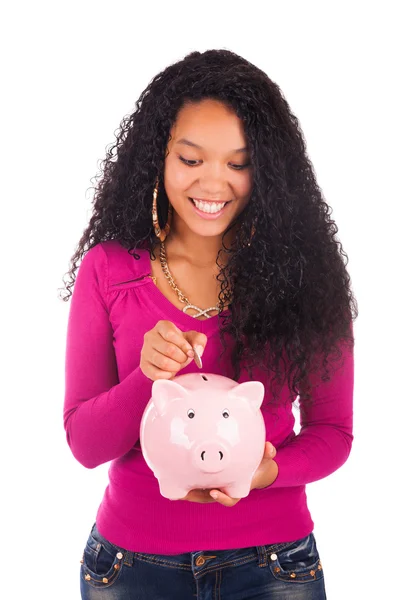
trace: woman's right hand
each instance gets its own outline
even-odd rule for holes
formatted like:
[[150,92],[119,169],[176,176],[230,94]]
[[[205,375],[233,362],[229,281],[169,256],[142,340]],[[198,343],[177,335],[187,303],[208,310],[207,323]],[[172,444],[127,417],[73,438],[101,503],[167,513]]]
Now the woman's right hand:
[[179,371],[185,367],[192,361],[194,356],[193,348],[194,346],[200,358],[207,343],[207,337],[202,333],[194,331],[183,332],[171,322],[166,320],[162,320],[157,323],[153,329],[147,332],[144,336],[144,341],[141,353],[140,367],[142,371],[147,377],[153,381],[160,379],[172,379]]

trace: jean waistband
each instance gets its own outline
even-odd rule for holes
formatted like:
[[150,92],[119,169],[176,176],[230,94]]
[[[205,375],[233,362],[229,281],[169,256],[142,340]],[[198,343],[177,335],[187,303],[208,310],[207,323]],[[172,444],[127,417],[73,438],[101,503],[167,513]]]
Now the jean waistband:
[[226,550],[218,550],[214,551],[206,550],[201,550],[179,554],[169,555],[162,555],[149,553],[133,552],[114,544],[100,534],[95,522],[92,527],[91,534],[96,541],[102,543],[105,549],[112,554],[123,553],[124,564],[131,567],[135,558],[149,562],[171,566],[181,569],[196,572],[208,571],[210,567],[214,568],[228,565],[235,566],[243,564],[257,559],[259,567],[265,567],[268,562],[268,555],[288,547],[297,542],[295,541],[279,543],[268,545]]

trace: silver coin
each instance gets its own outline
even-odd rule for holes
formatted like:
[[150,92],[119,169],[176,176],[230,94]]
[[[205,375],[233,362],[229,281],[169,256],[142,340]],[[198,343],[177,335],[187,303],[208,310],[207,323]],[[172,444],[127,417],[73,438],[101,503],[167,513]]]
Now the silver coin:
[[194,355],[194,361],[196,365],[199,369],[202,369],[202,361],[200,357],[196,351],[194,347],[193,349]]

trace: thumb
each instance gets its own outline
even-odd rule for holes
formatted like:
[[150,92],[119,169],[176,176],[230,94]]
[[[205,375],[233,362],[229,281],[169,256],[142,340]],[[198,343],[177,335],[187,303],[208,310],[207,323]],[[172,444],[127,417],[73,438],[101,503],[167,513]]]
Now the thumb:
[[207,344],[207,336],[202,333],[194,331],[189,331],[187,332],[183,332],[183,335],[188,342],[196,351],[200,357],[201,357]]
[[271,442],[267,442],[265,443],[264,454],[264,458],[269,458],[271,459],[275,457],[276,455],[276,449]]

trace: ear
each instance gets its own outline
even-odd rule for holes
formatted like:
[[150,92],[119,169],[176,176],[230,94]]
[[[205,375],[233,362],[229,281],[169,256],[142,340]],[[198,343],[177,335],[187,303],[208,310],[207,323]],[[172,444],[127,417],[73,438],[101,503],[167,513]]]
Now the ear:
[[186,398],[188,394],[187,390],[177,383],[169,380],[161,380],[155,380],[152,386],[152,399],[158,414],[162,416],[165,412],[167,404],[173,400]]
[[264,393],[265,389],[263,384],[258,381],[250,381],[239,384],[228,393],[232,397],[245,399],[250,405],[254,411],[260,408],[264,398]]

